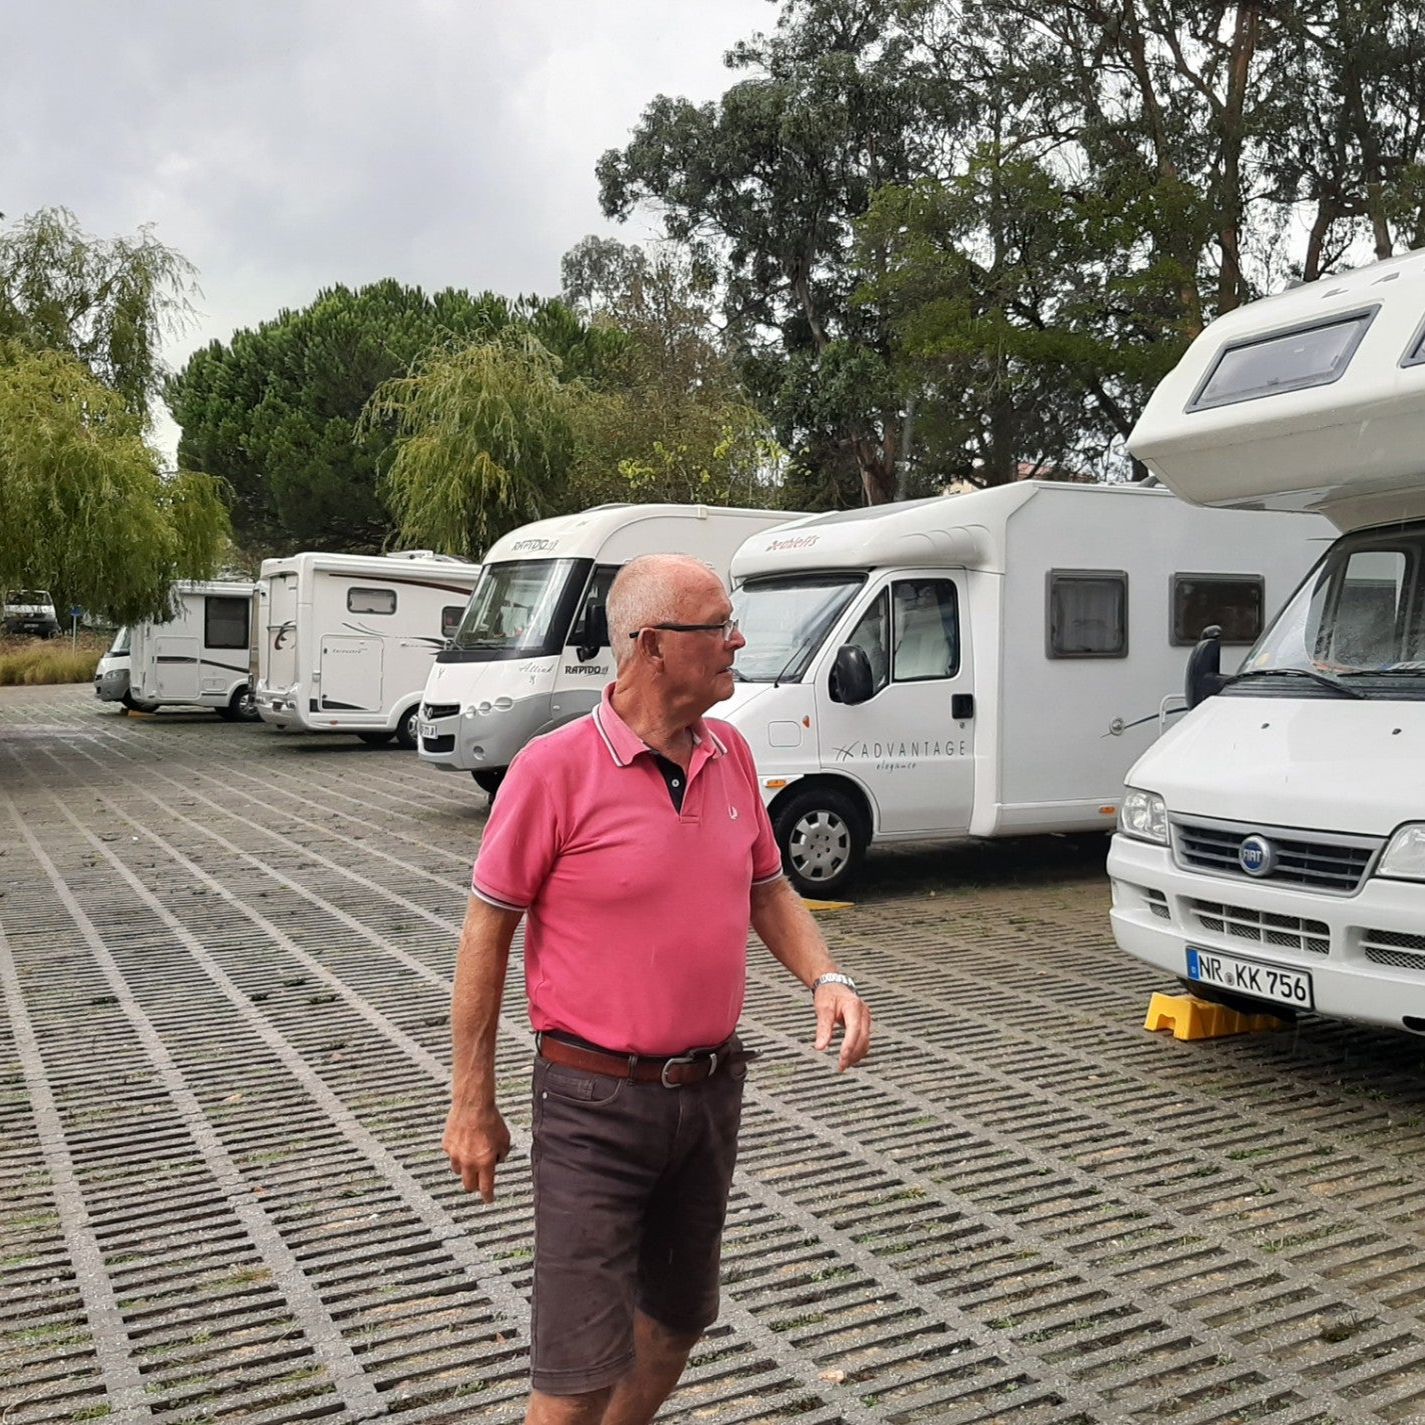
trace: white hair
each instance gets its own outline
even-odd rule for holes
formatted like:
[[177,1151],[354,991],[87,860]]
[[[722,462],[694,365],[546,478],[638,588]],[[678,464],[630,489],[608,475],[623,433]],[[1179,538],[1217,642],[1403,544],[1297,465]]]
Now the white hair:
[[687,554],[650,554],[634,558],[623,565],[610,587],[606,602],[609,635],[617,668],[622,668],[635,652],[633,635],[640,629],[659,623],[676,622],[685,589],[681,576],[692,570],[711,573],[721,582],[721,577],[713,565]]

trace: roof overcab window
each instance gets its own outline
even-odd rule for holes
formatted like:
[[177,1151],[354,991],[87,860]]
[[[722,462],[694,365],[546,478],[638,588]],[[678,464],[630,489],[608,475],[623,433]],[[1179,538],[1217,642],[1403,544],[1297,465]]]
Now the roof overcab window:
[[1186,409],[1195,411],[1328,384],[1342,377],[1374,316],[1375,308],[1346,317],[1238,343],[1224,349]]

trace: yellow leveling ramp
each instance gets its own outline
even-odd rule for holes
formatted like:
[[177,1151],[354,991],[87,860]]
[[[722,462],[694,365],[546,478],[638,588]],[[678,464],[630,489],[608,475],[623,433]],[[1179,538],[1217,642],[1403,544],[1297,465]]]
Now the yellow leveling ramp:
[[1154,1031],[1169,1028],[1177,1040],[1194,1040],[1281,1029],[1288,1022],[1269,1014],[1245,1014],[1188,994],[1172,995],[1153,993],[1144,1026],[1145,1030]]
[[811,911],[830,911],[841,910],[854,907],[852,902],[816,899],[803,897],[804,905]]

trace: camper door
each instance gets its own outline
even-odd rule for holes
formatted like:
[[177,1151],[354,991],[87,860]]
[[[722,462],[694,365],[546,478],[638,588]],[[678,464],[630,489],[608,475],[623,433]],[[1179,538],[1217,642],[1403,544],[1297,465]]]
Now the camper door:
[[[831,645],[817,681],[818,730],[822,764],[828,771],[851,774],[867,789],[878,810],[878,833],[892,835],[967,831],[973,805],[973,688],[963,574],[908,572],[873,580],[854,608],[850,630]],[[873,692],[869,700],[853,706],[841,701],[831,670],[836,648],[847,642],[861,647],[870,663]]]

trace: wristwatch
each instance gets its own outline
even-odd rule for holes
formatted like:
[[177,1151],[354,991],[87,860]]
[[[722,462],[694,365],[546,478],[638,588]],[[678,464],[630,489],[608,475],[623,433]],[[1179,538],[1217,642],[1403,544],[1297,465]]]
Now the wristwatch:
[[859,993],[855,981],[848,975],[838,972],[830,972],[817,977],[811,985],[811,991],[814,995],[818,989],[824,985],[831,984],[843,985],[851,990],[854,995]]

